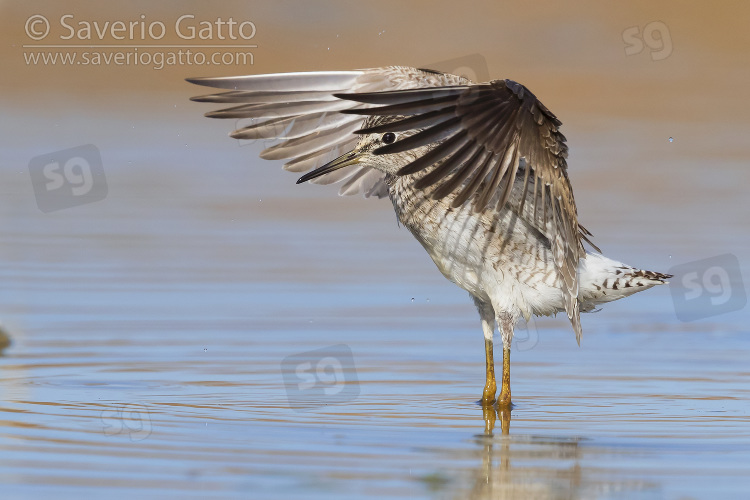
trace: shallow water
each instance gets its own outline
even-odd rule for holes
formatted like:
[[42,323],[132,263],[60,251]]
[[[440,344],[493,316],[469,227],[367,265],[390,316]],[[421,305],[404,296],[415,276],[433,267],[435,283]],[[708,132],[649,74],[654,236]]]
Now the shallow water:
[[[110,168],[110,196],[104,201],[48,214],[40,213],[27,191],[25,172],[4,175],[6,219],[3,234],[1,304],[11,344],[0,357],[2,488],[5,499],[54,492],[62,497],[95,496],[306,498],[683,498],[742,497],[747,490],[750,459],[748,360],[750,341],[741,311],[686,324],[677,320],[668,287],[656,288],[583,317],[585,338],[580,349],[565,319],[538,319],[518,332],[512,369],[515,406],[510,421],[484,413],[476,403],[483,384],[483,345],[477,315],[466,294],[443,279],[407,232],[397,227],[387,201],[336,198],[327,188],[293,186],[287,174],[273,172],[243,183],[264,165],[254,159],[249,170],[217,165],[214,180],[203,180],[200,169],[159,165],[159,169]],[[619,250],[662,270],[671,260],[643,237]],[[643,235],[637,203],[621,231]],[[607,214],[591,213],[593,226],[605,226]],[[318,386],[303,386],[312,376]]]
[[[0,498],[223,498],[638,499],[747,498],[750,487],[750,330],[745,284],[750,283],[750,219],[747,208],[748,165],[748,5],[675,2],[555,2],[466,4],[380,1],[366,15],[353,3],[226,2],[128,3],[3,2],[0,7],[3,64],[0,133]],[[579,348],[566,318],[543,318],[517,329],[512,359],[513,414],[485,413],[477,404],[484,382],[484,347],[478,316],[466,293],[445,280],[407,230],[398,227],[389,202],[336,197],[336,188],[293,184],[296,177],[256,158],[263,144],[240,143],[225,137],[237,124],[201,118],[209,108],[187,100],[202,91],[184,83],[184,77],[367,67],[398,64],[444,69],[447,62],[490,78],[511,78],[526,84],[562,119],[570,147],[569,169],[581,221],[607,256],[650,270],[676,273],[673,283],[635,295],[582,318],[584,337]],[[181,14],[253,20],[258,28],[254,67],[30,66],[23,60],[26,19],[41,13],[53,20],[71,10],[77,20],[173,21]],[[83,144],[94,144],[100,151],[108,191],[101,201],[43,213],[28,174],[31,158]],[[635,54],[627,54],[649,26],[664,27]],[[170,33],[162,43],[185,43]]]

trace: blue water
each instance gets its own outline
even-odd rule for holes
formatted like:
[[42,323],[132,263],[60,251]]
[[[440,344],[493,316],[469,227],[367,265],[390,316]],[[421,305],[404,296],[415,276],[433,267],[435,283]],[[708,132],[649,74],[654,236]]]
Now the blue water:
[[[30,149],[11,149],[1,168],[0,316],[11,343],[0,356],[0,481],[3,499],[54,493],[55,497],[162,498],[746,498],[750,473],[750,341],[747,308],[686,322],[678,320],[669,286],[655,288],[583,317],[584,339],[579,349],[565,317],[536,319],[526,328],[512,355],[513,413],[505,436],[499,418],[491,434],[477,404],[484,378],[483,342],[478,317],[467,294],[443,279],[416,242],[397,224],[387,201],[336,198],[333,188],[293,185],[294,177],[255,159],[256,149],[227,147],[221,134],[169,159],[168,146],[149,155],[99,141],[109,190],[105,200],[45,214],[38,209],[26,169]],[[606,183],[606,168],[584,158],[573,175],[581,218],[610,256],[657,271],[729,252],[747,269],[748,221],[702,218],[686,198],[705,189],[698,164],[682,164],[697,175],[687,191],[660,198]],[[714,203],[740,207],[743,188],[738,185]],[[741,271],[727,286],[744,287]]]

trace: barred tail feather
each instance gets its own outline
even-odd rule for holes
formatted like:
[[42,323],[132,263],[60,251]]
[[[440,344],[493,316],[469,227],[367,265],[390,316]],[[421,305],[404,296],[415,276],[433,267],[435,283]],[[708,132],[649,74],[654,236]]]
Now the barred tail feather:
[[579,299],[582,311],[589,311],[599,304],[619,299],[661,284],[666,284],[671,275],[638,269],[608,258],[596,253],[587,253],[586,258],[581,260],[579,267],[580,285]]

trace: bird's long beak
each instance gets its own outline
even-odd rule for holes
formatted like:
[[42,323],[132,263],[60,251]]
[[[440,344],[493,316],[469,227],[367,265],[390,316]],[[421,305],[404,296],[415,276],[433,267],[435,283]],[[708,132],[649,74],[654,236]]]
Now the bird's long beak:
[[305,182],[348,166],[356,164],[359,162],[359,156],[356,150],[352,150],[326,164],[305,174],[297,180],[297,184]]

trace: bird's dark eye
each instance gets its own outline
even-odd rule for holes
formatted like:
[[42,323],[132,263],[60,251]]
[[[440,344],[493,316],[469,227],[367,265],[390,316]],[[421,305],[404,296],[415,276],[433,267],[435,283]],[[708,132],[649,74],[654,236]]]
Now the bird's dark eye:
[[396,138],[395,134],[391,132],[386,132],[382,137],[382,142],[386,144],[390,144],[394,142]]

